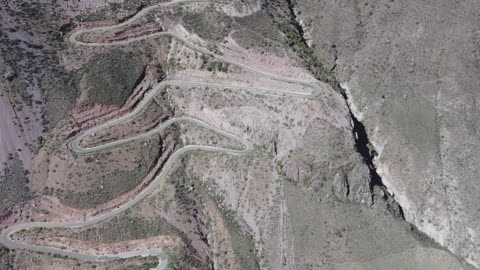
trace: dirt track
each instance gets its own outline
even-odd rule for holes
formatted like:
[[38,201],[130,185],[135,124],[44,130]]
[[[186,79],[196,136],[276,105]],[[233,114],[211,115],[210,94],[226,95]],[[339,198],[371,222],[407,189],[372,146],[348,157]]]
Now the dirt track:
[[157,93],[165,87],[170,85],[187,86],[209,86],[226,88],[234,90],[244,90],[279,95],[309,98],[318,94],[323,88],[322,82],[314,81],[305,81],[277,76],[264,71],[253,68],[216,54],[206,49],[192,43],[186,39],[174,33],[164,32],[156,33],[136,38],[109,43],[86,43],[77,40],[77,37],[86,32],[103,31],[115,29],[129,24],[147,13],[152,9],[190,1],[178,0],[146,8],[129,20],[119,25],[103,27],[75,32],[70,36],[69,41],[75,46],[109,46],[122,45],[147,39],[165,37],[171,37],[178,40],[194,50],[235,66],[255,75],[290,84],[300,85],[309,88],[311,92],[294,92],[240,85],[234,83],[228,84],[213,82],[204,82],[167,80],[162,82],[152,89],[131,113],[86,131],[74,139],[70,145],[71,150],[79,154],[103,151],[108,149],[140,140],[165,129],[176,122],[185,121],[205,128],[239,142],[245,146],[242,150],[238,150],[220,147],[199,145],[189,145],[177,150],[165,164],[163,169],[155,178],[147,188],[143,190],[132,200],[110,212],[83,222],[56,223],[38,222],[19,224],[10,227],[2,231],[0,237],[0,243],[11,249],[23,249],[32,251],[52,253],[87,261],[106,261],[137,256],[158,256],[160,261],[156,269],[164,269],[167,264],[167,256],[159,249],[149,249],[137,252],[129,252],[112,255],[103,255],[87,254],[53,248],[14,242],[10,237],[14,233],[24,229],[30,229],[40,227],[51,228],[55,227],[66,228],[78,228],[93,225],[112,217],[130,208],[135,205],[153,191],[161,186],[163,179],[178,157],[187,152],[198,150],[214,152],[221,152],[233,155],[247,155],[252,151],[253,147],[251,143],[239,136],[213,127],[197,119],[186,117],[172,118],[151,131],[128,138],[89,148],[85,148],[81,146],[82,139],[103,129],[128,121],[140,113],[153,99]]

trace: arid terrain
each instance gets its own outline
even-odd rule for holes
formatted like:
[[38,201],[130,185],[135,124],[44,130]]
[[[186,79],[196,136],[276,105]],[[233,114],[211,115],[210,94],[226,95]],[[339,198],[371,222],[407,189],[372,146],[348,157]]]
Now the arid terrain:
[[213,1],[177,0],[122,0],[30,1],[17,0],[0,3],[0,269],[319,269],[352,270],[383,269],[478,269],[480,265],[480,214],[478,206],[478,162],[477,97],[478,3],[396,1],[227,0]]

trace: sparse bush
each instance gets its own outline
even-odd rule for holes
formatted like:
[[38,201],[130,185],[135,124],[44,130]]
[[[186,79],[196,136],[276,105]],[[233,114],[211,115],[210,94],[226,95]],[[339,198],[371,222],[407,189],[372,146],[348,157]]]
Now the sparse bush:
[[192,12],[188,11],[184,13],[182,19],[186,28],[191,31],[208,40],[220,41],[226,37],[230,31],[233,21],[229,16],[212,8],[209,8],[201,12]]
[[[89,190],[82,192],[68,191],[61,189],[55,190],[55,195],[65,204],[71,207],[82,209],[85,209],[97,206],[106,202],[132,189],[142,181],[149,172],[151,167],[155,162],[159,153],[159,140],[155,139],[150,143],[150,147],[145,149],[143,155],[136,168],[126,171],[114,171],[107,175],[100,177]],[[84,162],[90,162],[94,160],[92,157],[86,157]],[[80,173],[77,173],[77,177],[82,178],[84,174]]]
[[135,86],[143,79],[144,73],[144,67],[140,60],[135,58],[132,54],[127,54],[120,50],[114,50],[107,53],[96,55],[83,69],[83,74],[80,85],[86,85],[82,91],[86,91],[88,99],[85,103],[90,103],[109,104],[119,106],[123,105],[128,97],[132,92]]

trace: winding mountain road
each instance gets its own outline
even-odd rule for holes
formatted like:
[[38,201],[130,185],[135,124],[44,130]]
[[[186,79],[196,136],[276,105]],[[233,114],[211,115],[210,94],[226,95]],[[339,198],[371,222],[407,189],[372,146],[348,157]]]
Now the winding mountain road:
[[123,116],[88,130],[76,137],[69,145],[72,151],[78,154],[95,153],[144,139],[154,134],[161,132],[174,123],[187,122],[200,126],[237,141],[244,145],[244,149],[238,150],[214,146],[198,145],[187,145],[177,150],[166,162],[162,170],[147,187],[143,190],[133,199],[112,211],[95,217],[85,221],[61,223],[53,222],[35,222],[13,225],[3,230],[0,235],[0,243],[10,249],[19,249],[37,252],[56,254],[73,258],[84,261],[109,261],[121,258],[130,258],[136,256],[155,256],[159,258],[159,265],[154,269],[165,269],[167,262],[167,255],[160,249],[149,249],[140,251],[106,255],[99,255],[83,253],[60,249],[17,242],[11,239],[12,234],[20,231],[36,228],[80,228],[93,225],[110,218],[129,209],[143,199],[153,191],[161,186],[167,173],[179,156],[188,152],[197,150],[213,152],[220,152],[232,155],[248,155],[253,149],[252,143],[241,137],[211,126],[197,119],[189,117],[179,117],[173,118],[161,124],[157,127],[145,133],[93,147],[87,148],[81,146],[82,139],[91,134],[115,125],[126,122],[139,115],[160,91],[164,88],[171,85],[184,86],[206,86],[255,92],[309,98],[318,94],[323,88],[322,84],[316,81],[304,81],[281,77],[226,58],[199,46],[174,33],[166,32],[156,33],[136,38],[109,43],[88,43],[77,40],[79,36],[84,33],[114,30],[126,26],[155,8],[165,7],[181,3],[192,2],[188,0],[178,0],[156,5],[144,9],[128,20],[117,25],[77,31],[69,37],[70,43],[77,46],[107,46],[124,45],[129,43],[152,38],[169,37],[176,39],[194,50],[235,66],[259,76],[286,83],[298,85],[309,88],[312,92],[294,92],[238,85],[234,83],[228,84],[215,82],[166,80],[160,83],[149,92],[133,111]]

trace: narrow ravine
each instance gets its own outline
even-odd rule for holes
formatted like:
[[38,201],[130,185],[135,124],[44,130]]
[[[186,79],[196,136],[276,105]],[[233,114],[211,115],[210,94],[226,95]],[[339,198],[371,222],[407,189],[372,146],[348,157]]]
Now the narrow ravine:
[[[365,124],[357,117],[352,109],[353,99],[340,84],[333,73],[336,67],[336,62],[338,55],[334,55],[335,62],[334,67],[330,70],[322,77],[328,79],[323,79],[317,76],[317,79],[321,80],[327,83],[341,95],[348,110],[351,120],[351,130],[354,141],[355,149],[362,158],[364,164],[368,167],[370,179],[369,184],[372,205],[378,204],[383,207],[395,217],[402,221],[409,226],[410,231],[420,242],[432,245],[437,248],[445,248],[428,234],[421,230],[413,223],[406,220],[404,211],[402,207],[396,200],[395,195],[389,192],[377,170],[375,163],[376,152],[373,146],[370,142]],[[305,31],[300,23],[295,11],[294,0],[285,0],[288,5],[288,9],[291,23],[297,31],[303,44],[301,45],[308,46],[304,36]],[[322,63],[319,63],[314,66],[322,68]],[[325,70],[320,71],[325,73]]]
[[[355,145],[355,149],[362,158],[364,163],[368,167],[370,176],[369,187],[371,195],[372,203],[375,203],[375,194],[374,189],[377,187],[384,191],[386,198],[382,198],[389,202],[388,209],[396,209],[391,212],[405,220],[405,219],[402,207],[395,201],[393,195],[389,195],[386,187],[383,183],[381,176],[377,172],[374,160],[374,150],[369,148],[371,146],[365,126],[355,115],[350,107],[349,98],[345,90],[340,85],[331,69],[325,77],[329,79],[323,81],[329,84],[334,89],[341,94],[344,100],[351,119],[352,133]],[[297,32],[301,41],[303,46],[310,49],[305,38],[305,31],[300,23],[295,10],[295,5],[293,0],[285,0],[288,8],[288,14],[291,23]],[[322,63],[318,63],[315,65],[324,69],[320,73],[328,72],[323,67]]]
[[373,154],[369,147],[370,143],[368,137],[365,127],[361,121],[356,117],[350,107],[348,100],[348,96],[343,88],[339,88],[341,89],[341,94],[344,99],[350,115],[352,128],[352,134],[354,138],[355,146],[356,151],[360,154],[364,162],[369,169],[370,175],[370,190],[373,191],[374,186],[383,186],[382,180],[376,171],[376,168],[373,159],[374,159]]
[[305,32],[297,17],[297,15],[295,11],[295,6],[292,0],[286,0],[288,8],[289,14],[290,15],[292,24],[298,32],[301,37],[302,42],[308,47],[307,43],[305,39]]
[[[364,124],[357,118],[350,107],[349,98],[345,90],[339,85],[337,85],[348,109],[350,115],[352,128],[352,134],[354,138],[355,146],[356,151],[360,154],[364,162],[367,166],[369,170],[370,178],[369,186],[372,198],[372,202],[375,203],[375,199],[374,188],[378,187],[385,191],[387,190],[386,186],[383,183],[381,176],[377,172],[376,167],[374,161],[374,151],[369,147],[372,145],[369,140]],[[402,208],[397,202],[395,206],[398,210],[398,214],[405,220],[404,213]],[[386,191],[385,194],[389,194]]]

